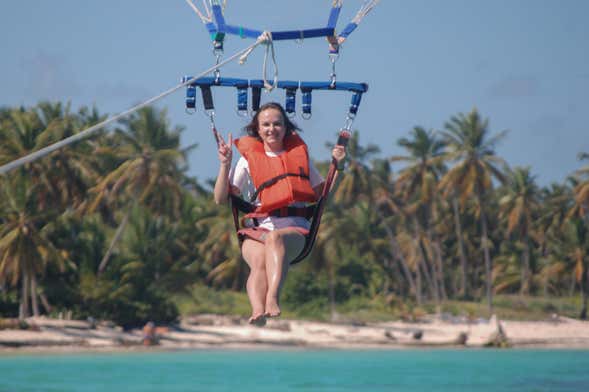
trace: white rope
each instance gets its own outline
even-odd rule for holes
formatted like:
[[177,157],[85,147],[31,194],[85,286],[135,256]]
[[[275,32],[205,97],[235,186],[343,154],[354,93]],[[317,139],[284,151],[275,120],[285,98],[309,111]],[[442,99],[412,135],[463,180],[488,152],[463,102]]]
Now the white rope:
[[204,4],[207,15],[205,16],[196,6],[192,1],[193,0],[186,0],[186,2],[195,12],[199,17],[203,23],[208,23],[212,21],[210,10],[208,8],[205,1],[203,0],[203,4]]
[[366,15],[377,5],[380,0],[366,0],[363,4],[360,9],[356,15],[352,20],[355,24],[359,24]]
[[[267,91],[271,91],[277,86],[278,80],[278,68],[276,60],[275,53],[271,32],[265,30],[257,39],[256,43],[264,43],[266,46],[266,48],[263,65],[263,77],[264,87]],[[267,65],[268,59],[270,52],[271,54],[274,67],[273,84],[270,84],[267,79]],[[240,57],[239,62],[242,66],[246,62],[248,57],[254,48],[252,48]]]
[[8,172],[25,164],[36,160],[43,157],[56,150],[87,137],[96,131],[115,121],[124,117],[165,97],[183,87],[223,66],[244,54],[246,52],[250,52],[263,42],[258,40],[253,44],[246,48],[237,52],[225,60],[209,68],[198,75],[147,100],[125,111],[115,115],[76,134],[50,145],[33,152],[27,155],[0,166],[0,175]]

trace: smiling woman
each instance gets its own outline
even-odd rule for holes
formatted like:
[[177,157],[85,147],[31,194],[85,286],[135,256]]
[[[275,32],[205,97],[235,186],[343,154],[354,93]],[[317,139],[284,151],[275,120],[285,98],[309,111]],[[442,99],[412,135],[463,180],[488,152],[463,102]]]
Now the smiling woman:
[[[252,308],[250,323],[264,326],[267,317],[280,316],[279,293],[290,263],[303,249],[311,225],[304,214],[307,204],[318,200],[323,193],[325,182],[309,159],[307,146],[298,134],[296,125],[289,120],[281,104],[271,102],[261,106],[245,129],[247,135],[234,141],[242,156],[230,172],[233,139],[230,133],[227,144],[221,136],[218,151],[220,167],[214,191],[215,200],[218,204],[227,202],[230,194],[239,196],[244,195],[254,202],[255,210],[247,216],[246,228],[239,230],[242,254],[250,269],[247,285],[247,290]],[[337,144],[332,151],[332,159],[339,164],[345,159],[345,147]]]

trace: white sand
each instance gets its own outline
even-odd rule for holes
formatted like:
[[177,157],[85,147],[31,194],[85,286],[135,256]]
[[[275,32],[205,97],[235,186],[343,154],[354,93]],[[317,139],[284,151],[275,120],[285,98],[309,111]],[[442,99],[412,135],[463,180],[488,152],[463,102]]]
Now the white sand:
[[295,320],[270,319],[265,327],[256,327],[248,325],[245,320],[222,316],[204,315],[183,320],[177,328],[158,328],[159,345],[143,348],[143,330],[124,331],[120,328],[100,324],[95,327],[84,321],[66,321],[43,318],[27,319],[35,330],[0,330],[0,351],[45,350],[73,351],[88,350],[166,349],[215,348],[257,348],[280,347],[321,348],[381,348],[385,349],[419,347],[483,347],[496,336],[499,324],[510,347],[546,347],[589,348],[589,322],[563,318],[551,321],[539,322],[483,320],[476,322],[449,322],[432,318],[430,322],[410,323],[397,321],[358,326]]

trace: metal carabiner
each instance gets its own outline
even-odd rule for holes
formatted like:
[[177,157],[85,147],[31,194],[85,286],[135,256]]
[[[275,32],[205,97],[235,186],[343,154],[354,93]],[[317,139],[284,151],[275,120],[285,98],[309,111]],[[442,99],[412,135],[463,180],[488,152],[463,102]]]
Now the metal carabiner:
[[[222,48],[220,49],[216,48],[214,49],[213,50],[213,54],[215,55],[216,59],[216,65],[218,66],[220,62],[221,58],[223,54],[223,50]],[[215,80],[215,84],[218,84],[220,79],[220,72],[219,68],[215,68],[214,73]]]
[[330,76],[330,88],[335,88],[336,82],[336,61],[337,61],[339,57],[339,53],[330,53],[329,56],[332,66],[332,72]]
[[350,131],[354,121],[355,117],[356,116],[351,113],[347,113],[349,114],[347,115],[343,129]]
[[312,115],[312,113],[307,113],[303,112],[302,111],[301,116],[304,120],[308,120],[311,119]]

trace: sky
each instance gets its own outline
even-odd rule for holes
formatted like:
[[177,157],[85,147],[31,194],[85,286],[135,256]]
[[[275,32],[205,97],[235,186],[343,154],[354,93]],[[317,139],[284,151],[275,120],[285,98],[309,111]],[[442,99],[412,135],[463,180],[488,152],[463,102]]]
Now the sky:
[[[589,127],[586,116],[589,111],[589,0],[444,0],[382,0],[344,44],[336,64],[337,80],[369,83],[353,128],[359,132],[361,145],[376,144],[381,150],[380,158],[403,153],[396,142],[416,126],[439,131],[452,116],[476,109],[488,121],[491,134],[509,131],[495,151],[512,166],[529,166],[541,186],[561,181],[588,162],[577,160],[579,152],[589,152]],[[207,30],[185,0],[84,0],[20,1],[0,0],[0,106],[32,106],[43,100],[70,102],[73,109],[95,105],[102,114],[116,115],[178,84],[183,75],[196,75],[212,66],[215,60]],[[331,7],[331,0],[228,0],[225,13],[228,23],[264,30],[295,30],[325,26]],[[183,89],[155,103],[158,108],[167,110],[171,126],[183,126],[182,145],[199,144],[189,155],[190,173],[203,182],[216,176],[218,164],[208,119],[201,109],[192,115],[185,114]],[[326,142],[334,142],[337,131],[344,125],[350,99],[349,93],[316,91],[313,95],[313,117],[307,120],[295,118],[315,160],[329,159]],[[280,80],[328,81],[331,69],[326,41],[321,37],[300,42],[282,41],[274,43]],[[240,135],[246,120],[236,114],[236,94],[233,88],[218,88],[214,90],[216,127],[224,134]],[[264,48],[257,47],[244,65],[232,63],[221,69],[221,76],[261,79]],[[336,31],[342,30],[361,6],[362,0],[345,0]],[[224,59],[254,42],[250,40],[228,35],[225,44]],[[263,95],[263,101],[284,101],[283,90]]]

